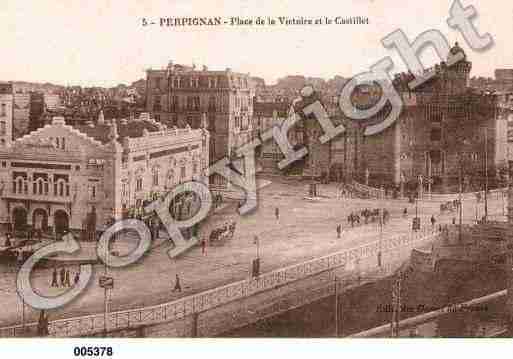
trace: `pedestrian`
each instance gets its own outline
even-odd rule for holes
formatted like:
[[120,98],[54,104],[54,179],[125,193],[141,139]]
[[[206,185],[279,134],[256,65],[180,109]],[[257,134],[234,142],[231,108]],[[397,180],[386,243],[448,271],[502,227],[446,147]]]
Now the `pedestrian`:
[[79,282],[80,278],[80,273],[78,270],[75,274],[74,279],[74,283],[75,285]]
[[453,217],[452,222],[453,225],[457,224],[456,223],[456,219],[457,218]]
[[275,216],[278,221],[279,217],[279,213],[280,215],[279,210],[279,209],[277,206],[275,209]]
[[58,275],[56,267],[54,267],[52,274],[52,278],[51,287],[59,287],[58,280]]
[[337,234],[337,238],[340,239],[341,235],[341,226],[339,223],[336,228]]
[[441,234],[442,231],[442,227],[440,223],[439,225],[439,231]]
[[201,242],[202,254],[202,255],[206,256],[207,255],[206,248],[207,242],[206,244],[206,239],[207,238],[203,237]]
[[66,271],[64,267],[62,267],[59,273],[60,274],[60,278],[61,286],[64,287],[65,287],[65,279]]
[[46,315],[44,310],[41,310],[38,322],[37,330],[38,332],[38,336],[43,337],[48,335],[49,333],[48,325],[49,325],[48,319]]
[[7,233],[6,236],[5,247],[10,247],[12,245],[11,241],[11,237],[10,233]]
[[432,228],[434,228],[436,221],[435,217],[434,216],[433,214],[431,217],[431,220]]
[[403,211],[403,217],[405,217],[406,219],[407,215],[407,208],[405,207]]
[[174,292],[176,291],[181,292],[182,290],[180,282],[180,278],[178,274],[178,272],[175,276],[175,285],[173,291]]
[[69,269],[66,269],[65,272],[65,283],[64,283],[66,287],[71,287],[70,280],[70,273]]

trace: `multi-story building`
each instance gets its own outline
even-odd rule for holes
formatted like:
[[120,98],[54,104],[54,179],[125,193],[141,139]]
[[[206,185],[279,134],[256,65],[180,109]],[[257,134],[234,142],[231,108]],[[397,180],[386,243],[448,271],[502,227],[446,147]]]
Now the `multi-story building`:
[[[407,182],[429,184],[444,191],[458,182],[462,176],[465,185],[482,186],[486,171],[492,181],[507,163],[507,115],[499,106],[500,98],[497,94],[477,92],[468,87],[471,65],[462,49],[456,44],[451,50],[450,57],[462,53],[464,58],[451,66],[444,61],[434,67],[435,76],[421,86],[413,90],[408,89],[408,83],[414,79],[412,74],[398,74],[392,83],[403,99],[403,110],[394,124],[382,132],[371,136],[364,136],[365,125],[383,121],[390,108],[386,107],[367,122],[350,120],[340,113],[332,119],[335,123],[342,122],[347,126],[345,132],[326,144],[319,144],[317,139],[322,134],[316,121],[305,121],[307,132],[305,142],[309,147],[309,153],[303,174],[312,177],[328,175],[332,178],[356,179],[375,185],[394,185],[398,188]],[[363,91],[369,93],[369,105],[376,99],[369,91]]]
[[[256,132],[255,137],[274,127],[279,126],[288,118],[290,110],[290,103],[284,102],[255,102],[254,106],[253,127],[253,131]],[[274,139],[270,139],[262,143],[258,151],[259,169],[265,172],[279,172],[278,164],[284,157],[283,153]],[[296,126],[290,129],[287,135],[289,142],[294,146],[302,143],[302,133],[301,128]]]
[[14,229],[23,229],[28,225],[47,232],[59,234],[69,229],[79,231],[92,228],[100,229],[113,220],[121,218],[180,183],[192,180],[206,182],[203,172],[208,162],[209,135],[205,129],[170,128],[148,117],[138,119],[131,122],[120,120],[73,127],[65,124],[64,117],[55,117],[51,123],[13,142],[11,147],[0,149],[0,222],[13,224]]
[[56,94],[46,93],[44,95],[44,101],[45,105],[48,110],[56,110],[61,104],[59,95]]
[[[170,63],[166,69],[147,71],[147,111],[153,113],[155,117],[168,125],[182,127],[187,124],[194,128],[207,127],[210,133],[210,163],[226,156],[230,158],[234,156],[234,150],[251,139],[253,135],[251,125],[251,119],[253,115],[253,105],[254,91],[249,74],[237,73],[229,69],[222,71],[210,71],[204,65],[201,69]],[[222,178],[212,175],[211,182],[222,185],[226,183]]]
[[13,113],[14,97],[12,84],[8,83],[0,83],[0,148],[4,148],[10,145],[12,141],[13,131],[12,127],[13,123]]
[[13,137],[18,138],[22,136],[28,132],[29,123],[30,115],[30,107],[31,97],[30,93],[15,93],[14,96],[13,124]]
[[44,126],[43,117],[42,117],[45,111],[44,96],[42,93],[36,92],[31,92],[30,95],[29,123],[28,130],[30,131],[34,131]]

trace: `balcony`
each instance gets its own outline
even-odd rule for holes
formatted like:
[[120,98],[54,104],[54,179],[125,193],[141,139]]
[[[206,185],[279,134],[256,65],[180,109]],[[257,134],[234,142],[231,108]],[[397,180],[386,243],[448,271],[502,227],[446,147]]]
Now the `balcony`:
[[15,193],[11,191],[7,191],[2,194],[2,199],[9,200],[18,200],[35,202],[48,203],[52,203],[67,204],[72,202],[72,196],[56,196],[51,192],[42,195],[38,194],[33,194],[30,192],[19,193]]

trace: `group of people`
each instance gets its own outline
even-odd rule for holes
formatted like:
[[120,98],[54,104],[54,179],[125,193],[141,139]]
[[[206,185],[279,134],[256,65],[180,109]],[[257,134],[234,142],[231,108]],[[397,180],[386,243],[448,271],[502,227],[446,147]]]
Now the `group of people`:
[[[235,220],[230,222],[225,222],[223,226],[216,228],[210,232],[209,242],[214,242],[226,239],[232,239],[236,228],[236,224]],[[206,245],[206,241],[202,241],[203,250],[205,250]]]
[[461,203],[461,201],[457,199],[450,201],[440,204],[440,213],[443,213],[447,211],[452,212],[460,207]]
[[[70,270],[63,267],[58,271],[56,267],[54,267],[52,274],[52,278],[51,287],[71,287],[70,274]],[[81,272],[77,271],[74,276],[73,281],[74,285],[78,283],[80,279],[80,273]]]
[[351,212],[347,219],[348,223],[351,224],[351,227],[354,227],[355,224],[359,224],[362,217],[365,224],[376,221],[381,219],[383,224],[386,224],[390,218],[390,214],[388,210],[384,209],[376,208],[372,210],[367,208],[366,208],[358,212]]

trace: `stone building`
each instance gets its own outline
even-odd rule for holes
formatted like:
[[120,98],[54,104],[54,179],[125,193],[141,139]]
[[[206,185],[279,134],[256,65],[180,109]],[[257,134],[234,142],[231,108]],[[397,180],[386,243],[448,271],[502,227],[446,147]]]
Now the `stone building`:
[[[279,127],[290,116],[290,103],[286,102],[254,102],[253,130],[256,137],[273,127]],[[271,139],[263,142],[261,146],[257,150],[257,158],[260,169],[265,172],[274,173],[279,173],[282,171],[278,168],[278,164],[284,157],[283,153],[274,139]],[[302,131],[300,127],[294,127],[288,131],[288,138],[291,145],[295,146],[303,143],[302,136]]]
[[29,127],[30,115],[30,111],[31,93],[15,93],[14,96],[13,124],[13,137],[18,138],[24,135],[28,132]]
[[117,120],[73,127],[65,124],[64,117],[55,117],[51,123],[14,141],[11,145],[0,150],[0,223],[9,223],[17,230],[30,227],[49,233],[59,234],[69,229],[79,231],[89,228],[93,221],[95,228],[100,230],[113,220],[122,218],[180,183],[192,180],[207,182],[202,174],[208,163],[209,136],[207,131],[202,129],[193,130],[188,127],[183,129],[170,128],[146,116],[133,121]]
[[[170,62],[167,68],[158,70],[151,69],[147,71],[147,111],[153,114],[155,118],[171,126],[183,127],[187,124],[193,129],[205,126],[211,135],[210,141],[210,159],[211,163],[226,156],[230,158],[234,157],[234,150],[250,140],[254,134],[252,130],[251,119],[253,115],[253,105],[254,91],[249,74],[237,73],[229,69],[222,71],[213,71],[204,66],[200,69]],[[210,177],[212,183],[220,185],[226,184],[222,178],[215,175]]]
[[0,149],[4,148],[10,145],[12,141],[13,131],[12,127],[13,123],[13,113],[14,97],[12,84],[6,83],[0,83]]
[[431,184],[434,189],[445,190],[459,182],[461,169],[461,176],[466,186],[481,186],[486,172],[493,178],[501,167],[505,167],[507,159],[507,111],[500,106],[500,97],[496,94],[478,92],[468,87],[471,65],[463,51],[457,44],[452,48],[449,57],[462,53],[463,59],[450,66],[444,61],[432,68],[436,75],[415,90],[408,89],[408,83],[414,79],[411,73],[397,74],[393,83],[403,100],[403,109],[396,123],[377,135],[363,136],[366,124],[382,121],[390,109],[385,108],[367,122],[352,121],[339,114],[334,122],[340,120],[346,124],[346,132],[331,141],[331,174],[336,171],[342,178],[353,179],[377,186],[384,185],[393,185],[398,188],[409,182]]

